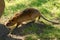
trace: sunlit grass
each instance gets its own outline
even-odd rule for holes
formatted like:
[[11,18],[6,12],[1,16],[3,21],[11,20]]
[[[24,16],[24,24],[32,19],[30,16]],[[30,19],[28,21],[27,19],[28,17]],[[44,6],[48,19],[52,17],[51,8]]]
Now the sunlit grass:
[[[6,5],[3,17],[2,18],[2,22],[1,20],[2,23],[6,21],[7,21],[7,19],[13,16],[15,12],[20,11],[28,7],[33,7],[38,9],[41,13],[42,14],[48,19],[53,19],[57,17],[60,18],[60,0],[48,0],[50,1],[46,0],[13,0],[9,2],[7,1],[5,1],[5,5]],[[54,28],[54,26],[48,25],[43,29],[45,31],[41,34],[34,34],[34,36],[38,36],[36,39],[37,40],[37,38],[49,37],[47,38],[52,37],[54,38],[55,37],[60,37],[60,29]],[[38,31],[39,30],[38,26],[37,28],[35,24],[31,24],[34,26],[28,27],[21,32],[23,34],[28,34],[26,33],[33,32],[34,33]],[[33,35],[27,38],[27,40],[31,39],[29,40],[35,40],[35,38],[31,38],[33,37]],[[42,19],[41,19],[44,23],[49,24],[49,23]],[[60,26],[59,25],[59,27],[60,27]]]
[[17,0],[19,1],[15,0],[16,1],[9,1],[11,2],[5,1],[6,7],[13,6],[15,6],[17,4],[23,4],[27,6],[31,3],[32,0],[28,1],[30,0]]

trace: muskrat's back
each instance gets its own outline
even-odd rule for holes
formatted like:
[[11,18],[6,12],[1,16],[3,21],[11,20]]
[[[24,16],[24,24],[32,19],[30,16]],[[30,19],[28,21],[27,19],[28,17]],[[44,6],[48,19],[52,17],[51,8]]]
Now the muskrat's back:
[[32,20],[35,20],[36,17],[40,16],[40,12],[37,10],[33,8],[27,8],[29,9],[25,9],[19,17],[17,17],[17,20],[21,22]]
[[6,25],[9,26],[11,26],[17,23],[18,25],[20,23],[21,24],[23,23],[21,22],[32,21],[36,19],[36,17],[40,16],[40,12],[37,10],[33,8],[28,8],[26,9],[21,12],[17,14],[11,19],[10,19]]

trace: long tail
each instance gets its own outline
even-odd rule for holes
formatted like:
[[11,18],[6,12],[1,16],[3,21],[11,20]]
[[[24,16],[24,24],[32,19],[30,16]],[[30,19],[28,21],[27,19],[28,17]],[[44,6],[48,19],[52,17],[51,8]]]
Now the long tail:
[[40,17],[41,17],[47,21],[52,23],[53,24],[60,24],[60,23],[51,21],[47,19],[41,14],[40,13]]

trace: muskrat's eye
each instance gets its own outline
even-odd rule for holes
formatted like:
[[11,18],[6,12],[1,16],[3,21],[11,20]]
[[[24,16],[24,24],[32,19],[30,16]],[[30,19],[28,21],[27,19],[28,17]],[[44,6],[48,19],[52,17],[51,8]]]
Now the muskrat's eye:
[[14,21],[13,19],[12,21]]

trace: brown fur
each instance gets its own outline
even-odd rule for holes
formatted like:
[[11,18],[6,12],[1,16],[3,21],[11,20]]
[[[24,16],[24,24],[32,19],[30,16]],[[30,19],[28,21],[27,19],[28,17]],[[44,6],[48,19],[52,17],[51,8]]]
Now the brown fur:
[[40,12],[38,10],[31,8],[27,8],[29,9],[26,9],[23,11],[17,14],[11,19],[7,22],[6,26],[12,26],[17,23],[17,25],[22,24],[22,22],[25,22],[31,20],[35,20],[36,17],[40,16]]
[[34,21],[37,17],[41,17],[46,20],[53,23],[57,24],[59,24],[48,20],[42,16],[40,12],[36,9],[32,8],[28,8],[24,10],[18,14],[17,14],[11,19],[7,22],[6,26],[14,26],[12,25],[17,24],[18,27],[21,23],[22,25],[22,22],[31,21],[29,20]]

